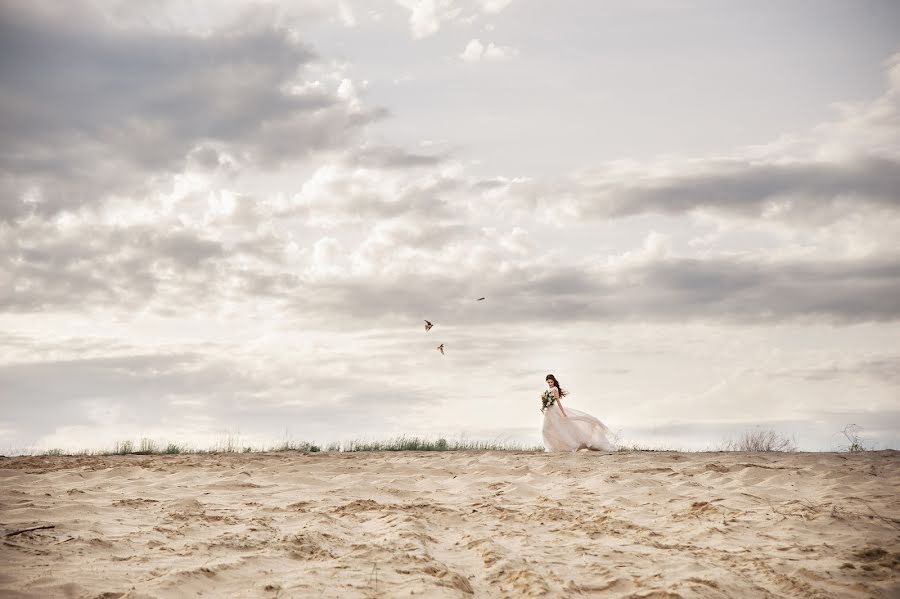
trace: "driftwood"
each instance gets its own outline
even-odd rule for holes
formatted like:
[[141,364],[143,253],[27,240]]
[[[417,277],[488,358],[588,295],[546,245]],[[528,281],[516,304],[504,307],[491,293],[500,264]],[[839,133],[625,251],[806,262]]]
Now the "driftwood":
[[55,525],[43,525],[40,526],[19,530],[7,533],[4,536],[8,538],[14,536],[28,532],[45,529],[51,529],[55,528]]

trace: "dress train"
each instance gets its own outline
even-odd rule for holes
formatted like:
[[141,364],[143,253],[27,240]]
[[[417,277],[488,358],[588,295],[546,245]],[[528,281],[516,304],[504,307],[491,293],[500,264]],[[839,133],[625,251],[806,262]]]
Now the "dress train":
[[615,445],[610,441],[612,435],[608,428],[599,420],[589,414],[566,406],[564,417],[557,401],[545,411],[542,432],[546,452],[563,451],[577,451],[581,449],[587,449],[605,451],[616,451]]

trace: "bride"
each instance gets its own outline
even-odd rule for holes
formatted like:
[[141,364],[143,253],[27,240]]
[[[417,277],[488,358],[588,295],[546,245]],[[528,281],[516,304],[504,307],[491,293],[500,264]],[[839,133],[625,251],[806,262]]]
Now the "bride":
[[606,451],[615,451],[615,447],[609,440],[611,434],[608,428],[596,418],[586,413],[570,408],[564,409],[561,403],[560,398],[569,394],[559,386],[559,382],[553,374],[547,374],[546,380],[553,397],[553,403],[544,409],[544,416],[542,433],[546,452],[561,451],[576,451],[583,449]]

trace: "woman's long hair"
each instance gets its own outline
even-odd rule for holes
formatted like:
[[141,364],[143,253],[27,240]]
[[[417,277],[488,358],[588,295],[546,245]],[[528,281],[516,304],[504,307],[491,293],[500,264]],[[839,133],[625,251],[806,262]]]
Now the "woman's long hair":
[[558,390],[561,397],[568,395],[568,392],[561,388],[560,384],[556,378],[553,374],[548,374],[545,378],[545,380],[552,380],[553,384]]

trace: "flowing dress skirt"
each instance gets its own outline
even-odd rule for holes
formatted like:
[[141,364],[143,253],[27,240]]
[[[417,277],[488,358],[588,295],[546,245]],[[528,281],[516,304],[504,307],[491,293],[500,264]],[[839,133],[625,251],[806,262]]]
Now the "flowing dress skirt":
[[600,421],[589,414],[569,407],[564,408],[567,416],[563,416],[557,402],[545,411],[542,431],[544,444],[546,452],[562,451],[577,451],[581,449],[587,449],[605,451],[615,451],[615,447],[610,440],[612,435],[608,428]]

